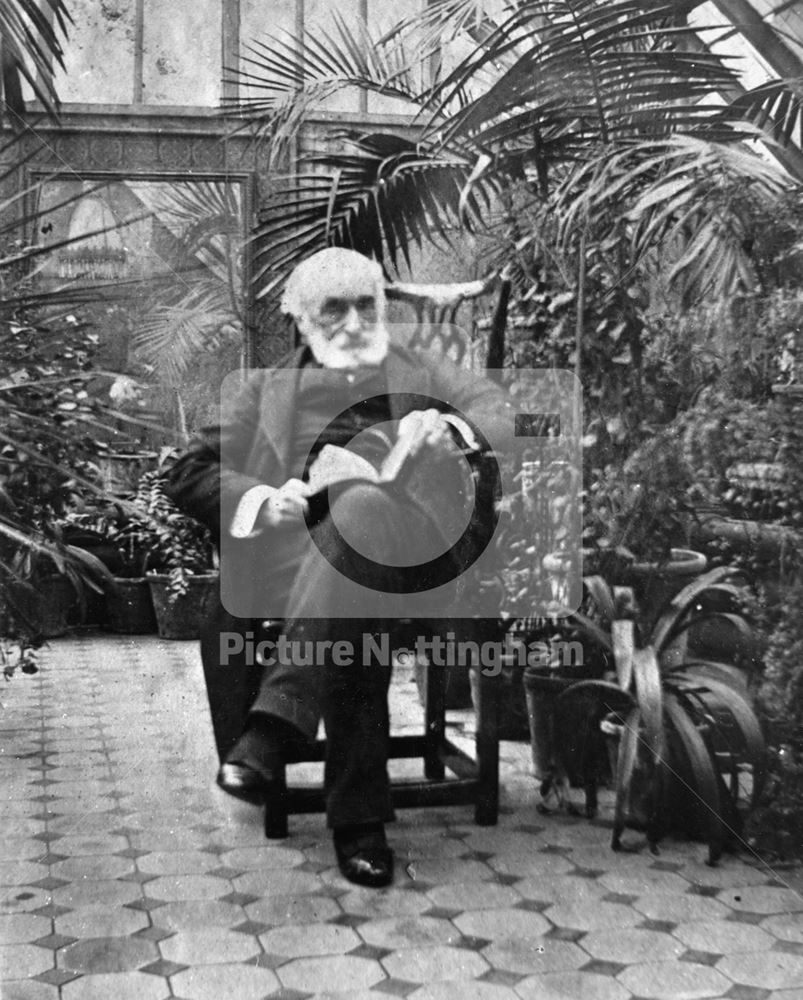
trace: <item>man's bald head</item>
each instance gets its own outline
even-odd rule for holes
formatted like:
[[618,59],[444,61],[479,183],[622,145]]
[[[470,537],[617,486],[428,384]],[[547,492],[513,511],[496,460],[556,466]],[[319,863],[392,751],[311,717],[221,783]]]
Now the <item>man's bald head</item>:
[[291,273],[287,281],[281,301],[281,310],[297,319],[315,314],[327,299],[343,300],[373,297],[380,315],[384,313],[385,301],[383,272],[378,263],[355,251],[343,248],[328,248],[314,254],[299,264]]

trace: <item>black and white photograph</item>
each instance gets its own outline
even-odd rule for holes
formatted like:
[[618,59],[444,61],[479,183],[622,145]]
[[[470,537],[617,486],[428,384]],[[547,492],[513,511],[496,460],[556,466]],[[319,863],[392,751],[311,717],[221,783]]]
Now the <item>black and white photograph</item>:
[[803,1000],[803,0],[0,0],[0,831],[0,999],[15,1000]]

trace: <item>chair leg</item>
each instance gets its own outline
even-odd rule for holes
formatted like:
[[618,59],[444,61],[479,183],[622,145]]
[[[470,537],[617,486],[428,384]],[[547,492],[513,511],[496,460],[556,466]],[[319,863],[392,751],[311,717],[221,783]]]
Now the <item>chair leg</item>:
[[288,820],[288,810],[286,780],[283,770],[281,775],[264,797],[264,829],[265,837],[269,839],[284,839],[289,835]]
[[435,667],[431,662],[426,665],[424,698],[425,730],[424,772],[427,780],[444,780],[445,770],[441,752],[445,736],[445,708],[446,676],[444,667]]
[[499,721],[501,697],[501,675],[487,676],[478,668],[476,719],[476,749],[478,772],[478,787],[475,808],[475,823],[482,826],[497,825],[499,809]]

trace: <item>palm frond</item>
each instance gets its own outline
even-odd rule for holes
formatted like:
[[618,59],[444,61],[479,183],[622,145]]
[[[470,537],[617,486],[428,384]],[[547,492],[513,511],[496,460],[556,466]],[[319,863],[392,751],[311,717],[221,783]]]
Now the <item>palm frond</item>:
[[630,805],[631,793],[639,751],[641,715],[639,707],[635,706],[626,714],[619,742],[616,775],[615,803],[611,846],[614,851],[621,850],[621,836],[627,824],[627,818],[631,811]]
[[721,720],[717,729],[728,736],[730,753],[735,757],[738,765],[749,768],[749,798],[753,803],[758,800],[764,785],[767,769],[767,752],[761,726],[751,705],[746,691],[737,689],[729,683],[714,677],[711,673],[703,674],[692,665],[686,665],[673,680],[679,690],[683,690],[683,682],[690,683],[696,687],[698,695],[709,711],[729,716],[730,725],[726,727],[725,720]]
[[[66,38],[66,24],[72,20],[64,0],[45,0],[44,5],[35,0],[0,0],[0,69],[2,73],[2,94],[13,126],[19,123],[19,117],[25,113],[21,83],[23,78],[50,115],[55,117],[59,100],[53,82],[53,59],[64,68],[64,51],[61,38]],[[43,10],[43,6],[49,8],[49,15]]]
[[743,116],[745,120],[752,122],[775,141],[784,146],[794,143],[799,147],[803,147],[803,77],[782,80],[771,80],[734,99],[730,106],[731,112]]
[[233,72],[231,79],[248,92],[227,103],[227,110],[247,120],[259,138],[270,140],[269,155],[271,164],[279,162],[307,116],[341,91],[355,87],[365,92],[404,100],[414,110],[422,98],[421,67],[425,57],[418,47],[409,52],[403,34],[388,40],[371,31],[363,22],[351,24],[335,13],[333,28],[298,37],[269,36],[248,46],[241,62],[246,68]]
[[650,644],[660,653],[676,630],[679,622],[683,620],[702,596],[709,598],[713,595],[721,595],[738,602],[742,595],[741,589],[727,581],[735,575],[732,567],[717,567],[698,576],[676,594],[665,611],[661,614],[650,636]]
[[667,691],[665,695],[664,704],[667,722],[674,739],[673,754],[673,777],[684,790],[691,810],[696,814],[699,825],[709,846],[708,865],[715,865],[721,856],[728,833],[726,821],[726,808],[722,793],[724,788],[704,739],[694,722],[681,694]]
[[461,206],[461,196],[471,171],[471,164],[461,158],[430,154],[409,140],[392,134],[344,133],[345,149],[311,158],[311,165],[324,167],[328,173],[303,174],[289,182],[268,204],[255,234],[257,267],[255,276],[259,298],[268,295],[300,259],[328,245],[346,246],[395,265],[408,257],[410,247],[427,239],[449,245],[451,234],[461,219],[468,229],[479,224],[495,187],[490,178],[478,184]]
[[213,351],[225,338],[223,331],[237,321],[228,307],[228,302],[221,296],[219,286],[203,288],[195,287],[178,301],[158,303],[145,315],[133,338],[133,345],[138,355],[145,361],[158,367],[169,384],[178,385],[186,374],[193,358],[197,358],[200,353]]
[[[560,120],[588,141],[605,144],[643,135],[645,119],[668,134],[680,126],[689,129],[721,112],[722,102],[714,99],[737,78],[721,57],[709,53],[682,51],[677,44],[678,29],[670,24],[677,13],[677,4],[618,0],[604,4],[583,0],[554,3],[546,1],[522,4],[432,92],[431,107],[443,115],[458,94],[463,93],[479,70],[499,62],[527,43],[526,49],[502,72],[492,86],[453,115],[443,133],[445,142],[462,135],[483,147],[512,106],[529,111],[529,122],[520,125],[550,132]],[[522,131],[521,138],[527,141],[533,133]]]

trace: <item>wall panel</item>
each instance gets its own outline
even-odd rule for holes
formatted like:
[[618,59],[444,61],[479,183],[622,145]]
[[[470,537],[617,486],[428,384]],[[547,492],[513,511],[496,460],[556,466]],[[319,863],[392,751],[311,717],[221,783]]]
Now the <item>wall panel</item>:
[[69,26],[69,40],[66,46],[66,73],[60,70],[56,76],[56,87],[62,102],[113,104],[128,104],[134,100],[134,49],[136,0],[70,0],[69,7],[74,23]]
[[221,87],[221,0],[171,0],[170,4],[161,0],[144,0],[143,51],[143,102],[147,104],[210,107],[217,107],[220,101]]

